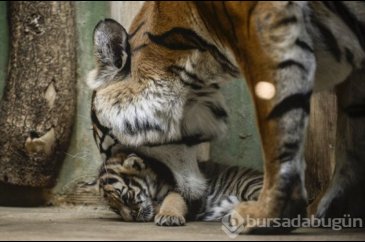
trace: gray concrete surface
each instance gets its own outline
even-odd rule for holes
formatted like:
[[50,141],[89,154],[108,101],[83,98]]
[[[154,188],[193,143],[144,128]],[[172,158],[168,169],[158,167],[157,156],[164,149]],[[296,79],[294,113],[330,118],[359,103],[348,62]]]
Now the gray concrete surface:
[[[232,240],[221,230],[221,223],[215,222],[191,222],[183,227],[158,227],[151,223],[129,223],[121,222],[116,215],[109,211],[99,207],[85,207],[80,206],[69,208],[16,208],[0,207],[0,240],[29,240],[33,241],[38,240],[44,241],[49,240],[158,240]],[[320,229],[300,229],[289,235],[277,236],[255,236],[241,235],[234,240],[246,240],[250,241],[263,240],[289,240],[293,241],[314,240],[365,240],[365,230],[357,230],[335,231]]]

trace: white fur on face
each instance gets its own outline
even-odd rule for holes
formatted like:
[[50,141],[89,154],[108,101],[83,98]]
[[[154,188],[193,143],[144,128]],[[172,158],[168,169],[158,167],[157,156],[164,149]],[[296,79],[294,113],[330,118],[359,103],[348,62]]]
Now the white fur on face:
[[162,143],[181,138],[180,127],[182,118],[185,95],[183,88],[171,88],[171,86],[156,86],[155,86],[152,80],[138,95],[124,91],[124,95],[118,95],[111,97],[119,87],[124,90],[128,90],[125,82],[118,82],[109,86],[96,94],[94,105],[100,122],[107,127],[112,127],[112,132],[122,144],[129,146],[138,146],[150,143]]

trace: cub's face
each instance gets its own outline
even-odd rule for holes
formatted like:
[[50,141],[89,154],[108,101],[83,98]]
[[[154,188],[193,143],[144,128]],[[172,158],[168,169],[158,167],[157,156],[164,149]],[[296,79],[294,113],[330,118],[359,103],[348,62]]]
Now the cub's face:
[[100,187],[104,197],[109,205],[115,212],[121,216],[124,221],[130,221],[145,222],[153,220],[154,217],[158,208],[157,203],[153,198],[151,192],[153,192],[155,173],[144,165],[143,160],[133,155],[126,158],[122,156],[117,155],[107,161],[107,164],[102,169],[100,175]]

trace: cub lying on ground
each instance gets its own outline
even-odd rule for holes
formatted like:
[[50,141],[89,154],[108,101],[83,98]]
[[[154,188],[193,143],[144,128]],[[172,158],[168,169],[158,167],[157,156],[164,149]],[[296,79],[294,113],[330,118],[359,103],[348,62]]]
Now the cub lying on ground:
[[242,201],[246,201],[257,200],[263,184],[263,177],[262,173],[248,168],[233,166],[227,166],[212,162],[201,162],[199,166],[207,181],[208,186],[201,199],[193,201],[186,201],[177,190],[173,175],[163,164],[155,160],[143,159],[133,154],[127,156],[123,153],[120,153],[106,161],[100,172],[100,187],[104,197],[111,209],[121,216],[124,221],[136,221],[145,222],[154,220],[157,225],[166,226],[180,226],[185,224],[187,218],[191,220],[216,221],[222,219],[225,215],[229,214],[234,207]]

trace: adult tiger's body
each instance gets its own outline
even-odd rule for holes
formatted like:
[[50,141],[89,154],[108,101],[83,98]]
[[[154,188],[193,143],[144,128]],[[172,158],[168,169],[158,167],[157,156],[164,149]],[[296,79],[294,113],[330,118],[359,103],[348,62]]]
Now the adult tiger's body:
[[[265,167],[264,186],[258,202],[239,204],[235,209],[243,217],[259,218],[274,217],[293,217],[306,214],[306,192],[304,186],[304,169],[303,147],[309,112],[311,92],[334,87],[348,78],[346,85],[355,85],[359,88],[342,88],[338,91],[340,112],[346,113],[346,132],[338,142],[336,158],[337,167],[333,182],[318,209],[318,216],[329,216],[333,202],[343,198],[346,190],[357,182],[364,172],[365,132],[364,124],[365,110],[365,82],[355,81],[348,77],[355,71],[363,68],[365,53],[364,4],[359,2],[212,2],[146,2],[132,25],[129,38],[121,26],[109,20],[100,23],[96,28],[94,38],[98,65],[89,84],[95,91],[93,110],[98,120],[122,143],[131,147],[145,147],[139,152],[154,155],[153,148],[147,146],[170,143],[198,143],[222,135],[225,129],[227,116],[218,85],[237,76],[239,72],[245,77],[255,104],[264,153]],[[170,158],[169,168],[187,176],[200,173],[196,167],[191,167],[191,163],[175,162]],[[265,95],[265,86],[270,88],[271,95]],[[261,231],[247,226],[245,231]]]

